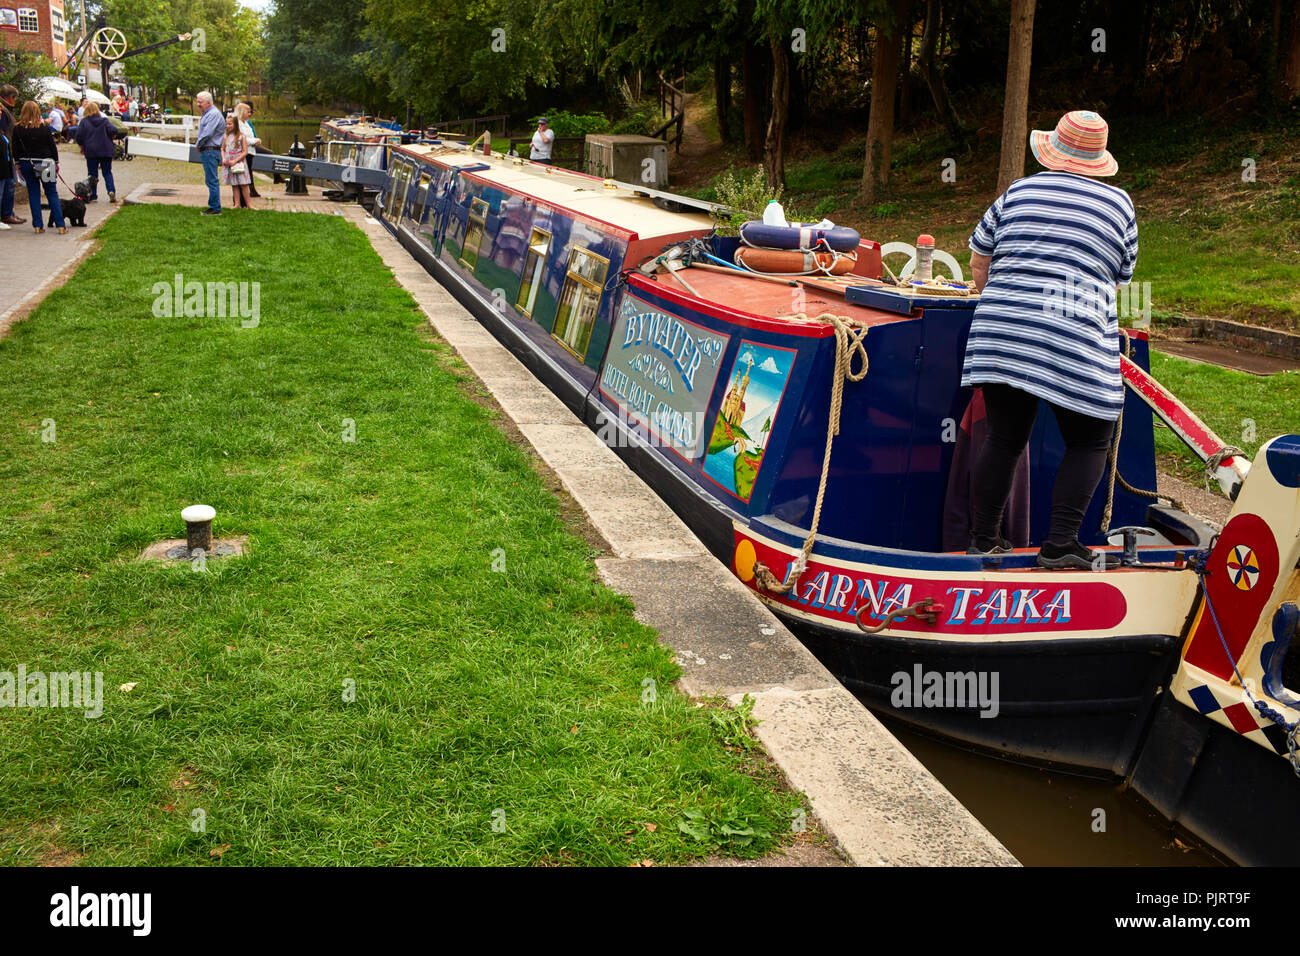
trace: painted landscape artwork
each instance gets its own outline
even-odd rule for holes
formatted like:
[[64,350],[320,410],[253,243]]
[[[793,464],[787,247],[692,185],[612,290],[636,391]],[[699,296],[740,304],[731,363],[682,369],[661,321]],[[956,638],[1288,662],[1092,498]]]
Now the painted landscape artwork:
[[742,341],[730,374],[729,383],[713,428],[704,464],[704,473],[729,492],[746,501],[750,498],[762,462],[766,444],[792,367],[795,352]]

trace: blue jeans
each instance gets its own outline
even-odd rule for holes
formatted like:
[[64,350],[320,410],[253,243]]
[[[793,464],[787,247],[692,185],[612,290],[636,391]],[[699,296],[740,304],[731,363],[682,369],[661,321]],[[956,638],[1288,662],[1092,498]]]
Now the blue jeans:
[[57,181],[52,179],[43,183],[30,160],[22,159],[18,165],[27,186],[33,226],[38,229],[43,227],[41,203],[42,186],[50,206],[50,222],[58,228],[65,228],[66,225],[57,191]]
[[220,165],[221,154],[220,150],[207,149],[200,152],[208,193],[208,207],[213,210],[220,211],[220,187],[218,173]]
[[15,181],[13,177],[0,180],[0,219],[13,218],[15,198]]
[[112,158],[102,158],[86,157],[88,174],[91,179],[91,199],[98,199],[98,184],[97,171],[102,169],[105,185],[108,192],[115,194],[116,190],[112,173]]

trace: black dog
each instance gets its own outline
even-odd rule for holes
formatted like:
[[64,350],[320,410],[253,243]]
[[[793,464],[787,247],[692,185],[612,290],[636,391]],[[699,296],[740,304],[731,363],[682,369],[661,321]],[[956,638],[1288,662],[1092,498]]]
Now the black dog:
[[79,196],[75,196],[62,201],[62,209],[66,218],[73,226],[85,227],[86,202]]
[[75,196],[85,202],[90,201],[94,184],[90,178],[79,181],[74,184],[73,189]]

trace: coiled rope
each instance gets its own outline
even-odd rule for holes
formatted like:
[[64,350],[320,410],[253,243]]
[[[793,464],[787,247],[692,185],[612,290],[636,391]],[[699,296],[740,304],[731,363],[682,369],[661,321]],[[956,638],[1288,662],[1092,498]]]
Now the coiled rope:
[[[811,320],[831,323],[837,343],[826,440],[822,470],[810,530],[803,544],[799,556],[790,568],[784,581],[778,578],[760,561],[755,561],[754,572],[756,584],[764,590],[776,594],[785,594],[794,589],[806,567],[816,539],[828,478],[834,438],[840,433],[844,381],[860,382],[867,376],[869,364],[865,341],[869,329],[844,316],[826,313]],[[860,359],[860,369],[854,372],[853,365],[855,356]],[[808,320],[807,314],[799,313],[790,318]]]

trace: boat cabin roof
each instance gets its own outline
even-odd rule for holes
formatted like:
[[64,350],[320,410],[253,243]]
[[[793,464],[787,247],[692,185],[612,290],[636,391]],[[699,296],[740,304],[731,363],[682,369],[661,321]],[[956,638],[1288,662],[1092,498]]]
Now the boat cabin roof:
[[[724,304],[727,308],[785,324],[819,326],[822,334],[831,335],[830,326],[816,318],[828,313],[843,316],[863,326],[880,326],[908,320],[916,316],[906,313],[900,314],[849,303],[842,297],[805,286],[801,313],[796,313],[791,293],[793,286],[787,282],[775,281],[739,271],[696,267],[690,267],[679,272],[702,301]],[[649,278],[663,288],[680,295],[693,295],[673,276],[660,272]],[[863,283],[880,285],[864,278]]]
[[368,123],[357,123],[341,122],[337,120],[327,120],[322,122],[322,125],[356,136],[364,138],[381,137],[400,135],[391,129]]
[[501,154],[487,155],[449,146],[412,144],[401,148],[401,152],[460,168],[486,164],[491,168],[474,170],[471,174],[509,191],[528,195],[546,203],[601,221],[632,233],[640,239],[696,233],[703,235],[714,226],[712,219],[706,212],[673,212],[657,207],[649,196],[609,180]]

